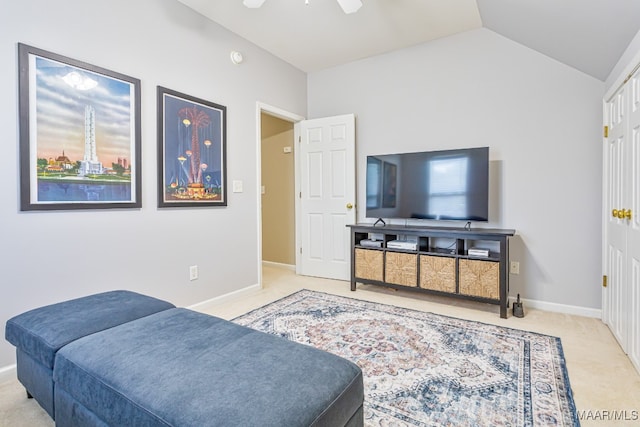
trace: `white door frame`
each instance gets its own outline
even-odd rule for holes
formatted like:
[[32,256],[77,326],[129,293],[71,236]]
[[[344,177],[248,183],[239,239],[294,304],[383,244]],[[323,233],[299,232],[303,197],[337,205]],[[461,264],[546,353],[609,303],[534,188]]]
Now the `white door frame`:
[[[257,229],[258,233],[257,244],[258,261],[257,265],[258,273],[258,284],[262,289],[262,203],[261,184],[262,160],[261,149],[262,144],[261,121],[261,114],[266,113],[284,120],[294,123],[294,124],[305,119],[305,117],[299,115],[265,103],[257,102],[256,105],[256,152],[257,174],[256,180],[257,208]],[[298,182],[298,162],[296,153],[295,164],[295,186],[297,192]],[[295,208],[297,217],[298,205],[298,200],[296,197],[296,203]],[[297,249],[296,251],[296,272],[298,268]],[[296,241],[298,240],[296,227]]]

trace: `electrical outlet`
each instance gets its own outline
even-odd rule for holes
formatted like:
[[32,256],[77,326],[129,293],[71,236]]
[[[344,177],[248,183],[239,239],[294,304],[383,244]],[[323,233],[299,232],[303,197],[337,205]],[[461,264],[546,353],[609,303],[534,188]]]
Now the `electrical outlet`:
[[510,274],[518,275],[519,273],[519,262],[515,261],[511,261],[513,262],[510,262]]
[[197,280],[198,278],[198,267],[197,265],[193,265],[189,267],[189,280],[192,281]]

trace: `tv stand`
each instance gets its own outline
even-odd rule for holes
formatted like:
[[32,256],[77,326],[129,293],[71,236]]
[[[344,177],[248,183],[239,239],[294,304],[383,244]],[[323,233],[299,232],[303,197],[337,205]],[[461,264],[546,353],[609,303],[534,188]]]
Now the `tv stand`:
[[[395,288],[449,296],[499,305],[501,318],[507,318],[508,302],[508,238],[516,234],[514,229],[490,229],[463,227],[444,227],[410,226],[387,224],[382,227],[376,225],[379,221],[374,224],[360,224],[350,225],[352,258],[351,271],[351,290],[356,291],[356,283],[379,285]],[[369,239],[371,234],[382,235],[382,248],[360,245],[361,240]],[[386,244],[395,240],[416,242],[415,249],[392,248]],[[489,252],[486,256],[475,256],[468,251],[477,247],[488,248]]]
[[381,226],[386,226],[386,222],[381,218],[378,218],[373,225],[374,227],[378,225],[380,223],[383,225]]

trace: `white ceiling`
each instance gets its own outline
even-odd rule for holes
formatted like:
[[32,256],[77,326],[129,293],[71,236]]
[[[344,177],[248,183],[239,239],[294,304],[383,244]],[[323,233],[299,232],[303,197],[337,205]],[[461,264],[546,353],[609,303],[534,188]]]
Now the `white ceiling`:
[[240,0],[178,0],[203,15],[304,71],[312,72],[474,29],[484,27],[575,68],[600,80],[604,81],[628,45],[640,28],[640,1],[636,0],[363,0],[363,6],[355,13],[346,15],[335,0],[308,0],[308,5],[302,0],[266,0],[260,9],[247,9]]

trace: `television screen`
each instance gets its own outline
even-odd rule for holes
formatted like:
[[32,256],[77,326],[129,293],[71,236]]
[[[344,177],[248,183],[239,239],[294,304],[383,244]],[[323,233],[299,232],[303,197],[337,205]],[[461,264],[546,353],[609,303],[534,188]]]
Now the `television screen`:
[[489,147],[368,156],[366,175],[366,214],[367,218],[488,221]]

